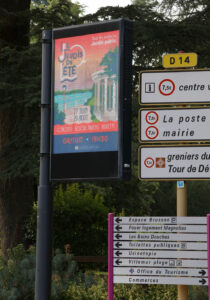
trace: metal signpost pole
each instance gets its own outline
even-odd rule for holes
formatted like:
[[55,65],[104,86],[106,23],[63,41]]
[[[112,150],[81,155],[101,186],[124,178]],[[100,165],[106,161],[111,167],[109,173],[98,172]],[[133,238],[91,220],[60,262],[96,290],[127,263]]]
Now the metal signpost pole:
[[[187,186],[186,182],[183,182],[183,186],[182,184],[180,184],[180,188],[178,184],[182,182],[177,182],[177,216],[187,216]],[[187,300],[188,298],[188,287],[185,285],[178,285],[178,300]]]
[[50,299],[51,275],[51,228],[52,210],[52,206],[49,177],[49,164],[50,142],[50,110],[51,88],[51,61],[52,39],[52,34],[51,30],[44,30],[42,37],[43,41],[42,48],[42,84],[41,107],[41,129],[40,162],[40,184],[38,188],[38,204],[37,227],[36,263],[35,297],[36,300],[45,300]]

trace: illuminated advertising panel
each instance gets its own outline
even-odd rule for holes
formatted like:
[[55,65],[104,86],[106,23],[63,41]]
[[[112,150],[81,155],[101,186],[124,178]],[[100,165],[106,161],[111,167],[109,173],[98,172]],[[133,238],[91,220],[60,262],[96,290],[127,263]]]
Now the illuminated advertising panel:
[[54,127],[53,154],[66,153],[91,152],[106,151],[114,151],[118,150],[118,88],[119,84],[118,80],[119,52],[119,30],[103,32],[73,37],[63,38],[55,40],[55,53],[54,57],[55,61],[54,86]]
[[119,179],[128,178],[130,173],[130,120],[131,90],[131,68],[132,56],[131,39],[132,25],[130,20],[121,19],[114,21],[102,22],[56,29],[53,30],[53,55],[52,88],[51,155],[51,180],[63,180],[104,179],[108,178]]

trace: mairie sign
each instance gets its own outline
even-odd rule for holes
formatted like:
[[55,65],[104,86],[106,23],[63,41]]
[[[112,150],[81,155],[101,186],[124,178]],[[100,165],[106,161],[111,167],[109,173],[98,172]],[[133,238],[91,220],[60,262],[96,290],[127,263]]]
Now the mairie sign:
[[176,108],[170,109],[166,108],[158,109],[141,109],[139,113],[140,139],[141,142],[173,142],[180,141],[184,142],[191,141],[210,141],[210,108],[198,107],[193,108]]

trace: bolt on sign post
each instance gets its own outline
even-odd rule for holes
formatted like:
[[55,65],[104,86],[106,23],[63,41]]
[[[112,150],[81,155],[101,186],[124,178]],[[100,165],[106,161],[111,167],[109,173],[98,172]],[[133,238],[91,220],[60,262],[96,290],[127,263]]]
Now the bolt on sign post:
[[108,274],[109,289],[108,300],[113,300],[113,283],[136,284],[161,284],[178,285],[182,286],[187,285],[195,285],[208,286],[209,278],[208,273],[209,259],[209,230],[207,225],[210,220],[206,217],[175,217],[161,216],[151,217],[138,216],[124,217],[116,217],[112,214],[109,214],[108,247],[108,259],[109,263]]
[[53,29],[53,72],[51,136],[50,174],[52,181],[60,181],[108,179],[129,179],[131,169],[131,140],[131,76],[132,54],[132,22],[126,19],[120,19],[111,21]]

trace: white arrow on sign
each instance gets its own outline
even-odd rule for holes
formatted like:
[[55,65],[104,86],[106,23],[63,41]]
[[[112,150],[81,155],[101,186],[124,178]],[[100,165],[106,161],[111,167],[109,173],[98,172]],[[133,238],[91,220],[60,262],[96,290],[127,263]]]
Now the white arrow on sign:
[[169,72],[163,71],[144,71],[140,73],[140,103],[145,104],[153,104],[165,103],[169,104],[180,103],[210,103],[210,83],[209,85],[210,70],[202,69],[204,70],[170,71]]
[[114,249],[151,249],[156,250],[154,249],[174,250],[206,250],[207,252],[207,243],[205,242],[132,242],[134,241],[127,242],[118,241],[114,242]]
[[186,217],[172,217],[168,216],[152,217],[145,217],[134,216],[130,217],[114,217],[114,225],[121,224],[163,224],[161,225],[170,224],[207,224],[207,217],[190,217],[192,216]]
[[182,259],[141,259],[131,258],[129,259],[125,258],[115,258],[113,262],[114,262],[114,266],[118,266],[147,267],[169,267],[198,268],[208,268],[208,260]]
[[205,225],[138,225],[134,224],[128,225],[123,225],[119,224],[114,226],[114,232],[168,232],[177,232],[194,233],[192,232],[199,233],[207,233],[207,226]]
[[161,284],[180,285],[208,285],[208,281],[204,278],[188,277],[164,277],[152,276],[148,277],[136,276],[125,276],[115,275],[114,278],[114,283],[136,284]]
[[207,259],[208,255],[207,256],[207,251],[174,251],[170,250],[170,251],[159,250],[155,251],[151,250],[114,250],[113,253],[115,258],[118,257],[124,257],[143,258],[186,258],[203,259]]
[[189,277],[193,276],[198,277],[208,277],[208,269],[202,269],[174,268],[147,268],[127,267],[114,267],[114,275],[130,275],[149,276],[182,276]]
[[202,241],[206,242],[207,240],[207,234],[187,234],[185,233],[181,234],[173,233],[169,234],[161,233],[115,233],[114,236],[114,240],[133,240],[158,241]]

